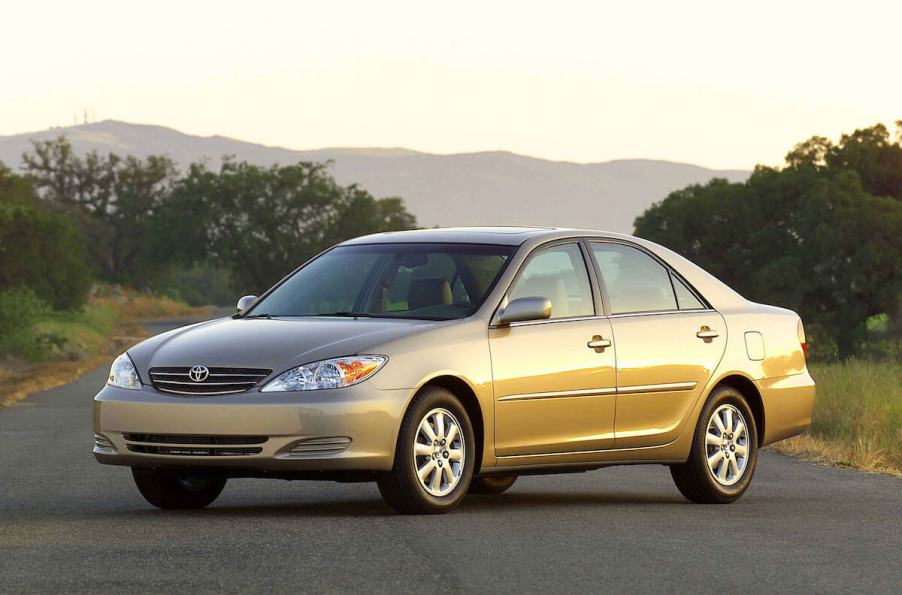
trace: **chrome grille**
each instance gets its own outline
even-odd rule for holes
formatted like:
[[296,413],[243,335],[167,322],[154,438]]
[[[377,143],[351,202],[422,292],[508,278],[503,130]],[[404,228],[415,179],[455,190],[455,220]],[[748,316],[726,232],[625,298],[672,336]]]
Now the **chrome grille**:
[[229,435],[199,435],[165,434],[125,433],[122,435],[126,441],[133,442],[156,443],[186,445],[228,445],[261,444],[267,441],[269,437],[263,436]]
[[250,445],[259,445],[268,441],[267,436],[219,435],[197,435],[124,433],[123,437],[126,441],[126,446],[129,451],[138,453],[177,456],[247,456],[261,453],[263,449],[259,446],[246,446]]
[[191,367],[156,367],[149,370],[150,379],[154,387],[161,391],[175,394],[188,395],[219,395],[240,393],[250,390],[271,374],[272,370],[252,368],[232,368],[210,367],[208,377],[202,381],[192,381],[189,374]]
[[127,444],[128,451],[146,454],[152,454],[178,456],[245,456],[262,453],[262,448],[256,447],[228,447],[212,448],[184,446],[152,445],[145,445]]

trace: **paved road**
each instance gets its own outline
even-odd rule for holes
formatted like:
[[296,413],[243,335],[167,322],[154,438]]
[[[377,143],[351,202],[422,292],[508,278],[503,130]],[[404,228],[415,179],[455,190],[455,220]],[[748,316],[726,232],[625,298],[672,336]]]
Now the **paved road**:
[[902,592],[902,481],[889,477],[819,467],[768,452],[762,455],[752,487],[741,501],[731,506],[695,506],[681,499],[664,467],[622,467],[581,474],[523,478],[505,495],[469,497],[454,514],[434,517],[399,517],[384,506],[374,485],[234,479],[212,508],[195,512],[167,512],[148,507],[134,488],[127,469],[97,465],[91,454],[90,401],[107,372],[100,369],[71,384],[32,397],[0,412],[0,592],[296,591],[631,592],[822,592],[843,591]]

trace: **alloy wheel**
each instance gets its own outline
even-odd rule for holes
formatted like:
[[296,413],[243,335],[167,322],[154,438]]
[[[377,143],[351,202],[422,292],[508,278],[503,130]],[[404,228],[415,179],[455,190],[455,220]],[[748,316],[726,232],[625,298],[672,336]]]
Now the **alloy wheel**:
[[414,466],[421,485],[429,494],[440,497],[449,494],[457,485],[461,479],[465,463],[465,440],[458,420],[451,412],[443,408],[437,408],[429,411],[422,419],[418,427],[413,447]]
[[738,482],[742,477],[748,465],[750,452],[749,435],[745,419],[740,411],[734,406],[730,404],[723,404],[714,411],[708,423],[705,438],[707,467],[715,481],[724,486],[730,486]]

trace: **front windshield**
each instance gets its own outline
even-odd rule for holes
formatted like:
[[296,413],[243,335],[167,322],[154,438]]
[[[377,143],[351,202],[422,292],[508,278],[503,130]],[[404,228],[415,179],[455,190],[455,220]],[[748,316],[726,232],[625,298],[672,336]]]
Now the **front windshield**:
[[502,272],[515,247],[471,244],[375,244],[336,247],[309,263],[275,289],[246,314],[253,317],[306,316],[347,316],[449,320],[467,317],[478,309]]

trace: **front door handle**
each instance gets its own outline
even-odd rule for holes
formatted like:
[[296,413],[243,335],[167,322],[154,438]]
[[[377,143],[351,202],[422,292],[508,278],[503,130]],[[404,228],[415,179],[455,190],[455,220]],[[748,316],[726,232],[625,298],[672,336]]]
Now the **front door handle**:
[[696,334],[697,337],[702,339],[708,341],[712,340],[713,338],[720,337],[718,331],[711,329],[707,326],[702,326],[700,330]]
[[602,338],[600,335],[596,335],[587,343],[587,347],[594,349],[599,352],[606,348],[611,347],[612,343],[610,340]]

